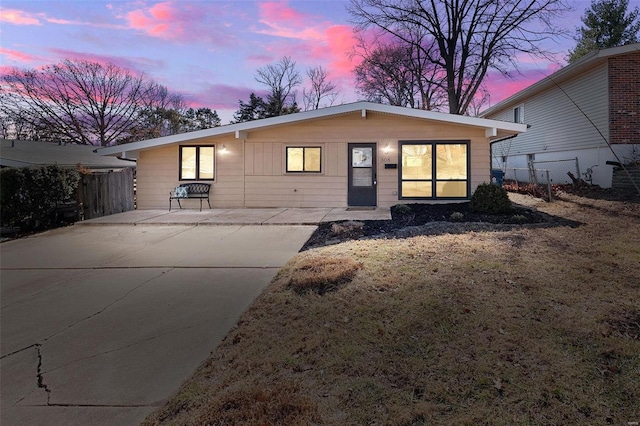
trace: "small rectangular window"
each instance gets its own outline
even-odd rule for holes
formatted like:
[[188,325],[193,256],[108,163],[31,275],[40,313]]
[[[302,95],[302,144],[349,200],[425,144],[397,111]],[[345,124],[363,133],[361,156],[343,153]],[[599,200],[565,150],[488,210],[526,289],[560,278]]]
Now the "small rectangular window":
[[214,180],[215,172],[215,146],[211,145],[201,146],[180,146],[180,159],[179,180]]
[[301,173],[321,173],[321,147],[286,147],[286,172]]
[[523,107],[521,106],[519,106],[513,109],[514,116],[513,119],[514,119],[514,123],[524,123],[523,111]]

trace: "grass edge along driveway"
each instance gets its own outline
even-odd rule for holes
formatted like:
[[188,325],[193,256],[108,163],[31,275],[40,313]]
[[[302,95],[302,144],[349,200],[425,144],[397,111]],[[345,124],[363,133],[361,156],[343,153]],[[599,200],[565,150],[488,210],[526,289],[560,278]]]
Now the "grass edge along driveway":
[[[530,201],[541,210],[585,223],[577,228],[522,229],[508,232],[477,232],[460,235],[420,236],[405,239],[353,241],[300,253],[283,268],[212,355],[167,403],[147,419],[146,424],[380,424],[399,425],[444,424],[626,424],[640,421],[640,261],[640,204],[586,199],[571,195],[551,204]],[[323,286],[298,279],[304,275],[319,277],[325,274],[338,283],[328,291],[313,291]]]

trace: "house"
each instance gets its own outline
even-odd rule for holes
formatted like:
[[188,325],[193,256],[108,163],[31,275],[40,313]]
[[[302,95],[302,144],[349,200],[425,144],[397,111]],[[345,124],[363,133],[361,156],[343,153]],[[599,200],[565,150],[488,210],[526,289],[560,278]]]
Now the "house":
[[526,124],[529,128],[526,133],[514,138],[492,142],[492,167],[504,170],[506,179],[527,180],[527,168],[550,170],[550,178],[555,183],[571,183],[568,172],[589,182],[607,188],[612,186],[613,167],[606,162],[632,163],[640,160],[640,43],[593,52],[497,104],[480,115],[485,118]]
[[490,180],[489,142],[493,140],[525,132],[526,125],[364,102],[357,102],[333,107],[235,124],[99,149],[99,154],[137,159],[137,204],[140,209],[167,208],[169,193],[179,183],[194,181],[211,182],[211,204],[218,207],[359,207],[389,206],[403,202],[432,202],[468,200],[477,185]]
[[35,141],[0,139],[0,167],[25,167],[37,165],[51,165],[55,164],[66,167],[76,167],[80,165],[87,169],[94,170],[100,170],[119,169],[135,167],[135,162],[97,155],[94,146]]

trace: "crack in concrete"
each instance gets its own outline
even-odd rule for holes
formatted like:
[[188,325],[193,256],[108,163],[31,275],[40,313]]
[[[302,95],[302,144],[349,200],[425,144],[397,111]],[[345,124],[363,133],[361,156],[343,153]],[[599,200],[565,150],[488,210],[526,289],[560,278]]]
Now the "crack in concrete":
[[56,332],[44,338],[41,342],[45,342],[54,337],[78,325],[79,324],[97,316],[104,312],[108,309],[113,306],[127,297],[132,293],[140,288],[146,284],[160,277],[172,269],[168,269],[153,277],[141,283],[133,288],[129,290],[123,295],[118,298],[112,302],[108,304],[98,311],[68,325],[63,329]]
[[95,358],[104,355],[123,350],[148,342],[162,337],[167,335],[172,334],[193,328],[210,321],[201,321],[201,322],[169,331],[152,336],[145,339],[128,344],[121,347],[116,348],[94,354],[73,360],[65,364],[59,366],[53,369],[46,371],[46,373],[51,373],[55,371],[66,367],[72,364],[80,362],[89,359]]
[[38,363],[37,368],[37,387],[45,390],[47,397],[47,406],[51,405],[50,401],[51,395],[51,390],[44,382],[44,378],[42,370],[42,357],[41,348],[42,344],[35,344],[37,352]]
[[[41,290],[16,300],[8,304],[0,306],[1,310],[8,308],[12,306],[37,297],[47,292],[52,291],[78,278],[82,274],[76,274],[74,275],[62,280],[58,283],[54,285],[45,288]],[[55,270],[70,270],[74,271],[79,270],[81,271],[87,268],[3,268],[3,270],[24,271],[31,271],[36,270],[40,271]]]
[[[14,355],[34,347],[36,348],[38,362],[37,369],[37,388],[44,389],[47,395],[47,406],[52,406],[51,401],[51,390],[44,381],[44,374],[63,367],[63,365],[51,371],[43,372],[42,345],[52,338],[87,320],[99,315],[112,306],[119,302],[144,285],[170,271],[169,269],[141,283],[128,291],[123,295],[96,312],[88,316],[69,325],[65,328],[44,338],[41,342],[32,344],[25,347],[2,356],[1,359]],[[128,346],[132,346],[141,342],[137,342]]]
[[0,356],[0,359],[3,359],[14,355],[24,351],[31,348],[32,348],[39,344],[37,342],[36,344],[32,344],[23,348],[17,350],[7,354]]

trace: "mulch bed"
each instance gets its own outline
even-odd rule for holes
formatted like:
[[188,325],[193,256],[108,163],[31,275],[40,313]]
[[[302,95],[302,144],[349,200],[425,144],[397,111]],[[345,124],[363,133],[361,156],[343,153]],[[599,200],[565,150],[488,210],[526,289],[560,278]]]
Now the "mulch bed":
[[504,231],[522,227],[580,226],[580,223],[563,218],[554,216],[526,207],[514,204],[512,212],[505,214],[484,214],[471,211],[469,202],[430,205],[426,204],[407,204],[410,212],[399,211],[397,205],[391,208],[392,220],[341,221],[321,223],[300,251],[302,252],[310,249],[339,243],[350,240],[373,238],[405,238],[418,235],[438,235],[446,233],[459,233],[489,231]]

